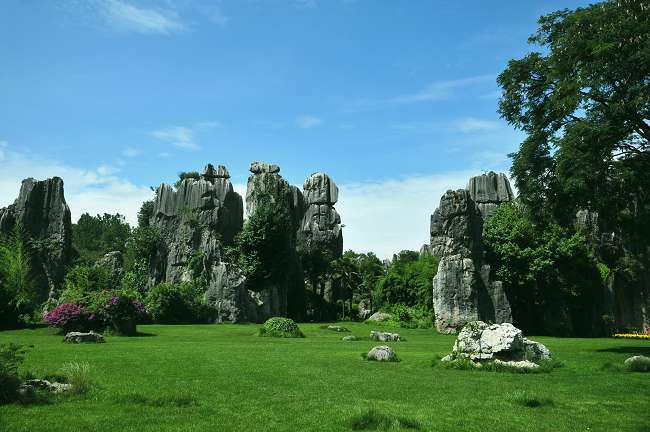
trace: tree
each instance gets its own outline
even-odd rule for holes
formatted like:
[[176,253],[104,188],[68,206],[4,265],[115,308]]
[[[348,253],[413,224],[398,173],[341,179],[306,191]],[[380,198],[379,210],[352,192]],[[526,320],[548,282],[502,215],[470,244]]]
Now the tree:
[[76,224],[72,226],[73,242],[73,246],[78,254],[78,258],[81,262],[91,264],[108,252],[115,251],[125,252],[126,242],[131,232],[131,228],[125,220],[123,216],[119,214],[112,215],[106,213],[103,215],[92,216],[88,213],[84,213]]
[[603,329],[599,326],[602,283],[596,261],[590,250],[585,237],[579,233],[573,233],[555,223],[536,224],[527,208],[519,203],[501,205],[484,224],[483,235],[487,258],[497,279],[502,281],[511,306],[515,325],[529,333],[573,334],[594,335]]
[[7,237],[0,234],[0,328],[12,327],[18,324],[20,315],[24,314],[31,315],[36,307],[35,301],[36,297],[35,285],[30,272],[30,249],[21,225],[17,223]]
[[[342,290],[347,296],[349,303],[350,318],[352,318],[352,310],[353,296],[355,291],[361,283],[361,276],[359,272],[357,257],[355,255],[353,251],[348,251],[343,256],[332,262],[331,267],[332,268],[331,273],[333,280],[339,281]],[[343,319],[345,319],[345,303],[343,300]]]
[[643,251],[650,238],[650,227],[641,221],[650,219],[649,197],[650,183],[650,83],[650,10],[646,1],[630,0],[607,1],[571,11],[564,10],[540,17],[538,30],[528,41],[542,47],[542,52],[533,52],[520,59],[511,61],[497,80],[503,91],[498,111],[508,122],[526,133],[527,137],[513,156],[512,171],[522,200],[532,211],[531,215],[539,221],[550,218],[566,226],[570,224],[578,208],[598,210],[600,223],[610,231],[621,225],[631,238],[642,239],[638,249]]
[[244,225],[242,230],[235,238],[235,258],[247,278],[251,290],[263,290],[268,282],[281,285],[287,280],[289,267],[292,256],[295,252],[292,246],[292,232],[291,217],[285,208],[269,199],[260,199],[254,211]]
[[432,298],[432,281],[437,271],[439,261],[437,257],[422,255],[414,251],[403,251],[394,256],[392,261],[385,274],[377,280],[375,291],[375,302],[380,306],[386,306],[398,304],[409,306],[421,306],[430,311],[433,309]]
[[138,227],[143,228],[148,227],[150,223],[150,219],[153,214],[154,208],[154,200],[147,200],[142,204],[137,216],[138,220]]

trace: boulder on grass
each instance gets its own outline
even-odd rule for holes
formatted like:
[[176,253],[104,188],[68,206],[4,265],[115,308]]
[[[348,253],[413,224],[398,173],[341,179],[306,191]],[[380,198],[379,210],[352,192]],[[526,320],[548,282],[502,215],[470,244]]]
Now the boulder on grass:
[[400,341],[401,339],[399,334],[397,333],[393,333],[377,331],[371,331],[370,334],[370,339],[384,342],[389,341]]
[[508,323],[489,325],[481,321],[467,323],[460,332],[454,344],[451,354],[445,357],[442,361],[450,361],[458,359],[467,359],[477,363],[497,362],[511,366],[532,369],[536,368],[541,361],[551,359],[551,352],[541,343],[524,338],[521,330]]
[[344,336],[342,339],[342,341],[356,341],[359,339],[356,336],[352,335],[347,335],[349,336]]
[[387,362],[395,362],[399,360],[395,352],[390,347],[386,346],[376,346],[369,351],[365,359],[372,361]]
[[105,342],[103,335],[91,331],[87,333],[79,332],[69,332],[64,336],[64,342],[71,343],[101,343]]
[[626,368],[631,371],[640,372],[650,372],[650,358],[642,355],[637,355],[626,359],[624,363]]
[[382,322],[385,321],[392,319],[392,315],[387,313],[381,312],[376,312],[370,316],[366,321]]
[[71,390],[72,385],[67,383],[51,382],[47,380],[41,379],[32,379],[24,382],[21,386],[19,390],[21,393],[25,394],[35,389],[43,390],[58,394],[67,391]]
[[350,331],[346,328],[341,326],[335,325],[329,325],[325,328],[328,330],[329,330],[337,332],[348,332]]

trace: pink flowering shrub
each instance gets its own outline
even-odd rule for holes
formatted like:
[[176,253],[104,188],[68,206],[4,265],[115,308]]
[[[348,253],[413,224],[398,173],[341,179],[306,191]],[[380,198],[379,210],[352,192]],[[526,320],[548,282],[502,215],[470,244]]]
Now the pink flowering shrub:
[[74,331],[82,331],[92,327],[92,325],[97,318],[94,314],[88,312],[78,305],[71,303],[64,303],[44,315],[43,320],[51,326],[59,328],[65,332]]

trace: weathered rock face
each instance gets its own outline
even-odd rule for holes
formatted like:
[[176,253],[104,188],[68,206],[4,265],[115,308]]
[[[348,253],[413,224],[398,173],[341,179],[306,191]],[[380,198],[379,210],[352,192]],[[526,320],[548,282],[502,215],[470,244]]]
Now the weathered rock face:
[[215,168],[208,163],[199,179],[184,179],[176,189],[172,186],[163,183],[159,188],[155,200],[150,225],[159,228],[163,239],[163,245],[151,264],[150,273],[150,285],[165,282],[177,283],[190,280],[198,274],[204,275],[208,283],[207,295],[209,302],[217,311],[216,321],[249,321],[249,296],[237,268],[230,268],[223,263],[221,257],[223,245],[230,244],[236,234],[241,230],[243,222],[243,202],[241,196],[234,191],[226,168],[222,166]]
[[253,162],[250,167],[251,174],[248,179],[246,201],[246,208],[249,215],[253,214],[261,203],[265,201],[272,203],[285,209],[291,218],[290,258],[284,281],[267,281],[264,286],[250,287],[255,292],[257,304],[258,320],[262,321],[273,316],[290,316],[297,319],[302,318],[301,313],[304,308],[304,284],[301,263],[296,250],[296,236],[305,211],[304,197],[298,188],[289,184],[279,173],[281,169],[277,165],[264,162]]
[[23,180],[19,195],[14,204],[0,210],[0,232],[9,233],[17,223],[21,225],[34,248],[31,259],[33,277],[37,284],[38,292],[38,301],[44,301],[50,296],[55,296],[57,290],[62,286],[66,267],[70,263],[72,249],[71,242],[71,219],[70,210],[65,200],[63,181],[60,177],[54,177],[40,182],[31,178]]
[[506,175],[502,173],[496,173],[491,171],[488,173],[480,176],[472,177],[469,182],[467,189],[472,199],[481,213],[484,219],[490,216],[495,209],[502,203],[511,201],[515,198]]
[[490,267],[483,262],[482,228],[484,219],[490,215],[497,206],[513,198],[506,175],[491,173],[471,178],[468,188],[455,191],[447,191],[442,197],[439,206],[431,217],[430,244],[422,249],[421,253],[429,253],[440,258],[438,271],[433,280],[433,303],[438,331],[446,333],[454,332],[468,322],[482,319],[500,323],[512,321],[511,309],[501,283],[490,279]]
[[[318,172],[313,174],[304,182],[303,191],[305,210],[297,233],[299,246],[303,254],[312,255],[314,251],[318,251],[329,259],[334,260],[342,256],[343,250],[343,238],[340,217],[334,206],[338,200],[338,188],[333,180],[326,173]],[[323,299],[328,304],[334,304],[340,296],[336,282],[331,280],[324,280]]]
[[455,342],[451,353],[445,360],[449,361],[454,359],[465,358],[477,362],[493,361],[516,362],[528,361],[536,364],[551,357],[550,351],[541,343],[529,340],[524,337],[521,330],[508,323],[489,325],[482,321],[476,321],[467,324],[460,332]]

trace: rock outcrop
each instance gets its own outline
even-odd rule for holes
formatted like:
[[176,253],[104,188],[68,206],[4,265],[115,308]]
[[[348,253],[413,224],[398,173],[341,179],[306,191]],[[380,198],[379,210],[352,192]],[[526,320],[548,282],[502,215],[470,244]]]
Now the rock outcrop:
[[64,338],[64,342],[71,343],[104,343],[105,339],[103,335],[92,331],[86,333],[84,332],[68,332]]
[[120,281],[124,272],[123,263],[123,257],[122,252],[118,251],[113,251],[107,253],[102,257],[95,263],[95,267],[105,269],[106,271],[113,281]]
[[[319,172],[312,174],[303,184],[304,212],[297,234],[298,248],[300,253],[305,259],[314,261],[310,265],[319,265],[318,260],[332,261],[342,256],[343,250],[343,241],[341,219],[335,208],[338,198],[338,188],[333,180],[326,173]],[[319,290],[319,295],[324,304],[320,305],[319,309],[327,313],[319,318],[321,319],[333,318],[334,314],[334,306],[337,300],[342,297],[337,282],[332,280],[314,277],[311,283],[315,290]]]
[[376,346],[371,349],[366,355],[366,359],[371,361],[388,362],[395,362],[399,361],[397,356],[393,349],[388,346]]
[[172,185],[163,184],[158,188],[149,225],[158,228],[162,237],[162,244],[150,267],[150,285],[166,282],[176,283],[189,281],[200,275],[206,279],[208,286],[206,294],[209,304],[216,312],[215,320],[219,322],[226,321],[255,321],[257,317],[251,315],[251,299],[238,269],[222,261],[222,246],[231,244],[235,235],[241,230],[243,222],[243,202],[241,196],[235,192],[229,179],[230,175],[225,167],[208,164],[199,179],[185,178],[176,189]]
[[512,321],[511,309],[501,283],[490,279],[490,268],[483,260],[482,230],[483,222],[494,210],[500,204],[514,199],[506,175],[491,172],[471,179],[467,188],[454,191],[449,190],[442,196],[440,204],[431,217],[430,244],[423,248],[421,253],[429,253],[440,258],[438,271],[433,280],[433,304],[438,331],[445,333],[455,332],[466,323],[481,319],[499,323]]
[[256,209],[265,202],[275,205],[282,209],[289,215],[290,233],[289,245],[284,245],[289,249],[284,251],[288,256],[287,270],[283,274],[282,280],[265,280],[258,283],[262,285],[248,287],[256,293],[260,315],[259,320],[274,316],[288,316],[301,320],[305,302],[304,293],[304,285],[301,262],[296,249],[297,234],[305,209],[303,193],[296,187],[291,185],[279,174],[281,168],[277,165],[261,162],[253,162],[250,167],[251,174],[248,178],[246,200],[246,209],[249,216],[255,213]]
[[32,277],[36,284],[37,290],[37,301],[41,302],[50,297],[55,297],[58,289],[62,286],[66,268],[70,262],[72,253],[71,220],[70,210],[65,200],[63,180],[57,176],[40,182],[31,178],[23,180],[19,195],[13,204],[5,208],[0,209],[0,232],[10,233],[16,224],[20,224],[30,244]]
[[495,209],[501,204],[505,202],[510,202],[515,198],[506,174],[500,173],[490,172],[480,176],[472,177],[469,182],[467,188],[472,199],[481,213],[484,219],[490,216]]
[[[466,324],[458,335],[451,352],[443,361],[452,361],[460,359],[468,359],[474,362],[480,363],[492,361],[501,361],[510,366],[523,367],[536,367],[540,362],[551,358],[551,352],[542,344],[528,339],[524,337],[521,330],[508,323],[488,325],[480,320]],[[520,362],[530,362],[536,364],[533,366]]]

